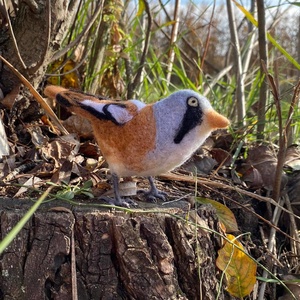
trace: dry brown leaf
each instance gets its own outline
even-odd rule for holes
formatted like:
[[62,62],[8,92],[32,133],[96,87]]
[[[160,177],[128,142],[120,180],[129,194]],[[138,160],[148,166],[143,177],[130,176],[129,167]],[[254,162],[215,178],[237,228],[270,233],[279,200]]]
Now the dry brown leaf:
[[287,274],[282,276],[281,275],[282,282],[283,280],[285,284],[289,289],[291,291],[285,290],[284,291],[283,295],[278,298],[278,300],[291,300],[300,299],[300,278],[299,274]]
[[244,172],[242,177],[244,182],[250,187],[256,189],[263,187],[263,180],[261,174],[255,167],[251,166]]
[[[130,196],[133,196],[137,194],[137,183],[134,181],[122,181],[124,182],[120,182],[119,186],[120,194],[122,197]],[[107,191],[101,196],[107,196],[109,197],[114,196],[114,192],[113,189],[111,189]]]
[[86,119],[76,115],[71,115],[68,119],[64,120],[63,123],[64,127],[71,133],[76,133],[77,135],[87,139],[90,138],[90,139],[93,138],[93,133],[92,128],[90,122]]
[[73,161],[78,153],[80,147],[80,143],[79,142],[74,134],[70,134],[56,139],[42,148],[42,150],[45,156],[54,159],[56,167],[58,168],[62,162],[66,159],[70,161]]
[[198,174],[207,175],[211,172],[216,165],[217,163],[213,158],[206,156],[203,157],[198,155],[195,155],[195,156],[182,166],[182,168],[194,174]]
[[27,180],[14,196],[14,197],[18,197],[22,195],[24,193],[31,187],[37,188],[41,183],[42,185],[42,179],[38,178],[40,177],[32,176]]
[[230,166],[232,162],[232,157],[230,153],[220,148],[213,148],[210,152],[212,156],[212,158],[216,160],[218,164],[219,165],[226,166]]
[[11,91],[11,92],[4,97],[1,101],[1,105],[2,105],[6,108],[10,110],[13,106],[16,99],[20,92],[20,85],[16,85]]
[[294,171],[300,171],[300,150],[298,145],[292,145],[287,149],[286,154],[285,162],[285,166],[287,166]]
[[[277,164],[277,159],[273,152],[269,147],[262,145],[249,150],[248,157],[244,166],[244,170],[242,171],[243,175],[243,180],[247,181],[251,187],[258,187],[258,183],[260,182],[260,176],[262,181],[262,187],[268,190],[272,190],[274,183]],[[259,174],[251,174],[254,172],[259,172]]]
[[28,126],[27,129],[31,136],[31,140],[33,144],[34,144],[36,148],[39,148],[44,146],[48,144],[48,137],[45,136],[42,132],[41,128],[38,126]]

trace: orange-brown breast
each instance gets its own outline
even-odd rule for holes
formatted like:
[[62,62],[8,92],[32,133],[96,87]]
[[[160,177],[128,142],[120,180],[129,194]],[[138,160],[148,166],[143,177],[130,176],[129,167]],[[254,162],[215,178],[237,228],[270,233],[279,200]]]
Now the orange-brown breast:
[[116,125],[109,121],[105,121],[93,118],[92,123],[95,137],[103,154],[110,166],[110,168],[114,170],[114,165],[120,164],[124,166],[129,170],[136,172],[137,174],[148,167],[142,163],[143,159],[147,153],[155,148],[156,134],[156,128],[152,105],[147,105],[139,113],[135,115],[133,119],[123,125]]

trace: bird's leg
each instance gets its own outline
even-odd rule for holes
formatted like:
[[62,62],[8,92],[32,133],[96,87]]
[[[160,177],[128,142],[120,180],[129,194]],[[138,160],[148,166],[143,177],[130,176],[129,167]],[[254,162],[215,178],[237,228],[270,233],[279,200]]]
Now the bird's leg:
[[150,189],[147,191],[143,190],[139,190],[138,192],[142,192],[148,201],[150,201],[155,202],[157,198],[162,200],[165,201],[166,199],[167,193],[160,191],[159,191],[155,185],[154,180],[152,176],[149,176],[148,178],[150,185]]
[[101,199],[105,201],[109,204],[117,206],[129,207],[132,206],[137,206],[137,205],[133,200],[129,199],[123,199],[120,194],[119,183],[119,178],[116,173],[112,173],[112,180],[115,198],[105,197],[101,197]]

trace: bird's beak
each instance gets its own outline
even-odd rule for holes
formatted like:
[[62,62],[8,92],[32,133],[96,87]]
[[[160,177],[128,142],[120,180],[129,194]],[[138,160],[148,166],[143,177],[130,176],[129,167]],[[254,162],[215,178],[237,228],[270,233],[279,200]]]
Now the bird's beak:
[[218,113],[214,110],[208,110],[210,111],[206,112],[207,122],[212,129],[218,129],[225,128],[229,126],[230,122],[227,118]]

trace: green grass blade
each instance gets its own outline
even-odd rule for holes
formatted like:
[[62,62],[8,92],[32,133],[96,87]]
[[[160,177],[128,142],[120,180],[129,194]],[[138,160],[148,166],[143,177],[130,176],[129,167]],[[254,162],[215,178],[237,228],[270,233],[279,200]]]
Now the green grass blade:
[[[296,68],[300,70],[300,65],[284,48],[280,45],[277,42],[268,31],[267,34],[267,38],[273,45],[275,47],[287,58],[287,60],[291,62]],[[236,4],[236,5],[244,14],[247,18],[254,26],[258,27],[258,22],[248,10],[247,10],[235,0],[232,1]]]
[[27,212],[21,219],[12,229],[5,237],[0,243],[0,255],[6,249],[17,235],[22,229],[32,216],[38,208],[48,195],[51,190],[52,187],[49,187],[43,194]]

